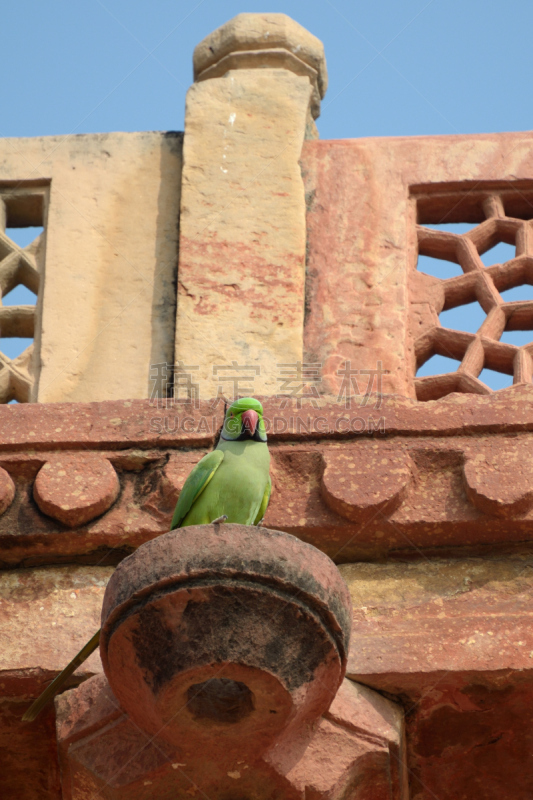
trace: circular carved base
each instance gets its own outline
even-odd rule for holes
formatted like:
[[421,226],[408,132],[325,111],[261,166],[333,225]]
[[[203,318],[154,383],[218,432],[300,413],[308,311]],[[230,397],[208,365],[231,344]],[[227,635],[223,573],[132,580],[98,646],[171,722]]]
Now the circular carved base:
[[224,524],[183,528],[148,542],[120,564],[107,587],[102,614],[101,655],[108,681],[123,707],[141,728],[185,748],[204,746],[221,750],[221,758],[237,751],[258,757],[288,725],[299,728],[319,717],[328,708],[344,676],[351,619],[351,601],[345,584],[332,561],[318,550],[285,533],[254,527]]

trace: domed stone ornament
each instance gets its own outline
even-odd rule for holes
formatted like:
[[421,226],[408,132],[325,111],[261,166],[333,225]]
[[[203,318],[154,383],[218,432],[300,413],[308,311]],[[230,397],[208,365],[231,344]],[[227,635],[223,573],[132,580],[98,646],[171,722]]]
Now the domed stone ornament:
[[33,489],[34,498],[41,511],[72,528],[86,523],[107,511],[115,501],[121,488],[115,470],[108,460],[97,454],[85,453],[63,454],[44,464],[37,476]]
[[530,448],[496,441],[489,446],[480,447],[475,455],[465,459],[464,470],[464,480],[467,497],[478,510],[487,515],[502,518],[512,518],[528,513],[533,507],[533,460]]
[[318,550],[285,533],[241,525],[225,524],[210,526],[192,526],[163,535],[147,543],[119,564],[107,587],[102,611],[101,656],[110,686],[126,712],[140,728],[184,749],[209,748],[213,758],[259,757],[288,726],[294,731],[307,727],[328,709],[344,676],[351,621],[351,604],[347,587],[332,561]]
[[390,514],[398,508],[405,498],[413,476],[413,464],[408,454],[379,447],[362,447],[350,449],[333,450],[324,454],[324,471],[321,484],[322,497],[330,508],[343,517],[355,522],[365,522],[380,512]]
[[0,515],[4,513],[9,507],[13,501],[15,494],[15,485],[11,477],[7,471],[0,467]]

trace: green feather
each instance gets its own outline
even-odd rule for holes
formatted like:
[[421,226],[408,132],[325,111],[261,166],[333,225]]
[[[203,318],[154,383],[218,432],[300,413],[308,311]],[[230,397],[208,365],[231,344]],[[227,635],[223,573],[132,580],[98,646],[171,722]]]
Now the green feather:
[[216,449],[202,458],[189,474],[182,489],[175,509],[170,528],[172,530],[182,526],[181,524],[191,509],[194,503],[210,482],[223,459],[224,455],[220,450]]
[[[180,494],[170,529],[195,525],[209,524],[222,516],[227,516],[227,522],[251,525],[258,524],[265,515],[271,493],[271,483],[269,474],[270,457],[266,441],[266,433],[263,420],[263,409],[261,403],[253,398],[241,398],[232,404],[226,413],[222,435],[215,450],[204,457],[193,469],[187,479]],[[241,415],[248,410],[254,410],[258,416],[257,431],[254,438],[245,435]]]
[[258,525],[262,520],[265,516],[268,505],[270,498],[272,485],[270,475],[269,475],[262,502],[258,513],[254,522],[254,525]]
[[198,493],[180,527],[207,524],[226,514],[228,523],[235,523],[253,525],[263,517],[268,501],[270,455],[266,443],[251,440],[231,441],[221,439],[214,453],[221,453],[222,457],[218,466],[214,471],[204,489]]

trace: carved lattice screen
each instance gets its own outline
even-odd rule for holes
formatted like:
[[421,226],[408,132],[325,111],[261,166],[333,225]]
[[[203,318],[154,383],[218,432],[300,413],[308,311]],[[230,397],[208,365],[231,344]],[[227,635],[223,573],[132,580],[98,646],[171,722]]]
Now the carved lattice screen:
[[30,401],[34,378],[34,345],[32,344],[15,358],[9,358],[3,351],[2,340],[12,337],[35,338],[36,305],[4,305],[4,298],[18,286],[23,285],[37,296],[39,291],[40,275],[44,258],[44,232],[25,247],[21,247],[6,233],[6,229],[29,227],[45,227],[47,187],[32,185],[26,181],[9,186],[0,185],[0,403],[7,403],[11,401],[26,402]]
[[[506,302],[500,292],[533,283],[533,188],[532,184],[520,186],[507,183],[498,187],[482,188],[478,185],[458,191],[453,189],[438,194],[421,191],[417,198],[418,222],[428,224],[441,224],[463,222],[480,223],[461,234],[428,228],[421,224],[417,226],[418,252],[422,255],[459,264],[463,274],[445,279],[430,276],[417,271],[413,281],[413,336],[417,370],[435,354],[460,361],[457,371],[415,378],[416,395],[419,400],[436,400],[452,392],[489,394],[492,390],[478,377],[484,368],[512,375],[514,384],[530,383],[533,375],[533,300]],[[476,332],[448,329],[439,322],[439,313],[477,301],[484,313],[484,320]],[[480,256],[501,242],[516,246],[515,257],[503,263],[485,267]],[[504,331],[532,331],[530,342],[521,346],[500,341]]]

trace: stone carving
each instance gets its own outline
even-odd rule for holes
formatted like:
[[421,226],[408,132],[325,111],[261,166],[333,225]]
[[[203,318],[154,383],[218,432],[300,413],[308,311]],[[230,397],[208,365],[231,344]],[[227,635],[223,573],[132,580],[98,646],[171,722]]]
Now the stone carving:
[[[143,729],[161,736],[180,748],[203,747],[219,724],[223,759],[245,754],[250,758],[263,753],[289,724],[300,729],[327,709],[343,677],[350,624],[350,599],[333,563],[319,551],[287,534],[227,523],[221,526],[191,526],[162,536],[144,545],[118,567],[107,587],[102,613],[101,653],[106,676],[122,707]],[[239,721],[234,742],[226,722]],[[210,681],[216,681],[220,696],[211,695]]]
[[238,15],[214,31],[195,47],[193,59],[195,81],[222,76],[231,69],[248,69],[269,67],[288,69],[298,75],[307,75],[313,87],[312,114],[315,119],[320,115],[320,101],[326,93],[328,79],[323,43],[299,24],[283,13],[244,13]]
[[[381,410],[389,436],[362,437],[350,430],[350,417],[340,418],[337,404],[306,411],[306,425],[317,432],[311,436],[299,430],[296,401],[282,410],[274,399],[263,398],[266,419],[285,423],[269,431],[274,491],[264,524],[284,529],[342,560],[384,556],[414,546],[426,552],[435,548],[475,547],[487,542],[504,547],[533,539],[530,466],[533,456],[531,388],[516,387],[512,427],[506,420],[506,402],[500,393],[465,400],[462,394],[446,400],[444,405],[385,398]],[[4,405],[0,422],[5,437],[0,464],[16,481],[17,495],[0,518],[1,564],[16,567],[27,559],[102,558],[102,550],[123,555],[168,529],[179,491],[193,466],[210,448],[222,417],[212,417],[208,404],[160,412],[149,402],[23,406],[24,418]],[[368,425],[376,410],[360,407],[356,420]],[[87,495],[82,490],[84,476],[90,479]],[[335,426],[346,432],[340,442]],[[131,445],[125,449],[115,449],[118,442]],[[85,525],[91,536],[78,535]]]
[[466,460],[464,467],[464,473],[467,496],[474,506],[487,515],[508,518],[525,514],[533,508],[533,453],[530,447],[515,444],[512,440],[504,444],[495,441],[487,442]]
[[220,797],[218,792],[258,797],[266,800],[276,791],[289,800],[299,800],[312,790],[313,797],[340,800],[347,795],[360,798],[370,797],[374,800],[408,800],[403,734],[403,713],[399,706],[368,688],[345,679],[341,685],[329,710],[315,724],[309,742],[296,741],[296,749],[284,741],[265,759],[253,761],[247,757],[245,741],[242,756],[230,764],[210,760],[211,749],[191,750],[182,758],[162,737],[149,737],[123,713],[104,676],[95,676],[74,690],[66,692],[56,700],[59,750],[62,767],[63,800],[87,800],[104,789],[109,800],[135,800],[155,792],[159,796],[200,796],[206,791],[211,798]]
[[[419,254],[455,262],[461,266],[464,275],[443,280],[420,274],[415,277],[413,302],[420,302],[423,296],[432,303],[433,313],[426,321],[423,332],[415,339],[415,350],[418,367],[435,353],[461,361],[456,372],[442,375],[421,377],[414,380],[418,400],[436,400],[454,391],[489,395],[493,391],[477,377],[484,367],[512,375],[514,384],[531,384],[533,373],[531,343],[520,347],[500,340],[504,331],[533,330],[533,302],[528,300],[520,302],[506,302],[499,292],[530,282],[533,268],[533,228],[530,219],[512,217],[513,208],[506,216],[505,205],[510,193],[508,185],[505,192],[484,195],[480,202],[486,217],[485,221],[463,234],[450,233],[417,226]],[[477,301],[487,315],[477,333],[446,329],[439,324],[438,315],[441,311]],[[509,261],[485,267],[479,256],[499,242],[516,245],[516,256]],[[516,209],[521,217],[524,209]]]
[[108,460],[95,453],[59,455],[44,464],[37,476],[33,490],[34,498],[41,511],[70,527],[76,527],[84,524],[107,511],[115,501],[118,495],[120,486],[116,472]]
[[[33,338],[35,330],[36,309],[34,305],[2,306],[2,299],[19,284],[38,294],[40,282],[39,266],[44,248],[44,234],[41,234],[25,248],[21,248],[5,234],[5,228],[12,217],[14,224],[41,225],[43,221],[46,190],[41,187],[29,189],[24,187],[23,180],[19,186],[0,193],[0,337],[12,337]],[[0,403],[8,403],[14,399],[20,402],[28,402],[31,398],[33,386],[33,343],[17,357],[12,360],[0,351]]]
[[136,798],[142,787],[151,786],[150,793],[184,793],[192,786],[213,799],[240,793],[266,799],[276,792],[295,800],[312,791],[317,798],[342,798],[352,788],[371,790],[376,799],[405,798],[401,708],[366,688],[343,680],[351,619],[351,600],[338,571],[324,554],[284,533],[231,524],[187,527],[145,544],[117,568],[107,587],[102,612],[101,654],[107,681],[100,675],[58,699],[58,737],[62,764],[64,800],[83,800],[104,785],[110,800]]
[[13,501],[15,494],[15,485],[11,477],[7,471],[0,467],[0,515],[4,513],[9,507]]
[[342,516],[357,522],[363,522],[369,520],[379,512],[390,514],[398,508],[407,495],[407,490],[411,482],[414,466],[408,454],[387,447],[355,447],[357,448],[328,449],[323,456],[325,466],[321,484],[322,495],[329,507]]
[[[39,401],[0,409],[0,565],[0,611],[1,638],[0,749],[7,768],[0,774],[1,796],[48,795],[68,800],[173,798],[224,800],[381,800],[531,797],[532,684],[533,398],[531,345],[514,349],[502,339],[533,326],[532,302],[504,303],[505,292],[532,282],[533,137],[532,132],[462,136],[369,138],[319,142],[314,123],[327,82],[322,45],[284,15],[240,15],[204,40],[195,52],[195,82],[187,94],[185,133],[122,133],[0,142],[1,185],[9,226],[24,223],[12,202],[29,162],[37,166],[28,197],[55,186],[46,221],[47,268],[37,313],[34,359],[0,366],[0,398]],[[254,532],[256,547],[232,528],[211,528],[205,542],[182,531],[163,542],[188,543],[173,568],[156,537],[167,532],[176,499],[191,468],[211,446],[221,420],[220,369],[235,377],[247,364],[269,421],[275,493],[264,523],[286,533]],[[102,649],[107,676],[96,651],[72,679],[87,682],[56,699],[31,726],[21,722],[22,711],[97,629],[104,586],[119,563],[107,596]],[[0,288],[4,294],[44,247],[18,252],[0,235]],[[333,601],[347,597],[332,564],[309,549],[311,543],[337,561],[349,584],[354,610],[347,676],[340,641],[348,632]],[[473,334],[443,329],[439,313],[475,300],[487,318]],[[463,361],[454,374],[415,381],[416,365],[437,352]],[[280,387],[281,366],[299,375],[306,364],[314,369],[312,403]],[[0,307],[0,333],[32,332],[34,311]],[[440,281],[415,269],[418,250],[429,258],[452,259],[458,277]],[[516,245],[516,257],[499,266],[481,267],[481,253],[501,241]],[[513,388],[490,394],[480,371],[487,366],[513,377]],[[463,221],[477,226],[465,236],[441,235],[426,226]],[[33,389],[24,372],[33,360],[40,370]]]

